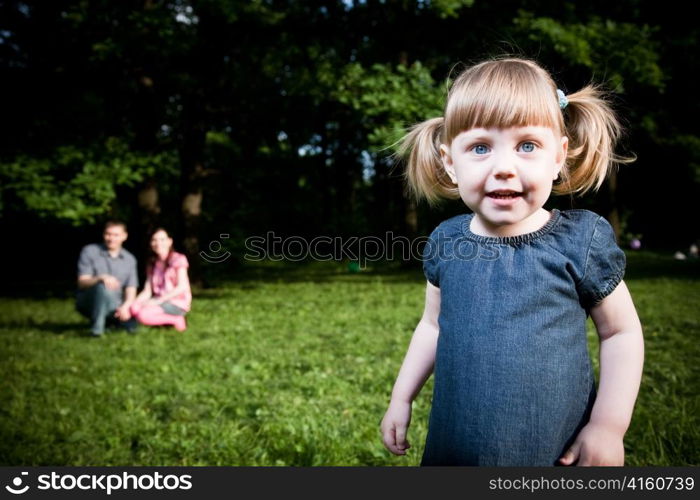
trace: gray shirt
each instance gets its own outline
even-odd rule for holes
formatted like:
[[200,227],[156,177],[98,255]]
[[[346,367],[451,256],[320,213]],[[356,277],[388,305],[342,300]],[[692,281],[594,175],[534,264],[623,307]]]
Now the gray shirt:
[[136,262],[135,257],[127,250],[122,248],[117,257],[111,257],[105,245],[103,244],[89,244],[82,248],[78,262],[77,268],[78,276],[84,275],[97,276],[103,274],[108,274],[114,276],[121,284],[122,290],[127,287],[138,287],[138,280]]

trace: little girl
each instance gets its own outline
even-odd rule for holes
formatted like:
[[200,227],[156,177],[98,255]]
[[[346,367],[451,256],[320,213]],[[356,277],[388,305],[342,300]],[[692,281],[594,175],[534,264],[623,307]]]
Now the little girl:
[[[590,86],[567,96],[557,89],[550,75],[533,61],[512,58],[483,62],[464,71],[450,88],[443,118],[435,118],[417,125],[403,139],[401,152],[408,157],[407,178],[413,193],[432,202],[442,198],[461,198],[474,214],[457,216],[440,224],[431,234],[424,252],[424,270],[427,280],[425,311],[416,329],[396,381],[388,409],[381,423],[383,442],[392,453],[402,456],[410,446],[406,437],[411,415],[411,404],[432,371],[435,376],[430,421],[422,465],[544,466],[553,465],[623,465],[624,457],[623,437],[628,427],[641,378],[643,355],[642,328],[623,278],[625,258],[606,219],[587,210],[547,211],[543,207],[552,192],[581,194],[601,187],[611,164],[629,161],[614,155],[613,147],[622,130],[600,91]],[[600,379],[597,394],[587,347],[585,321],[590,314],[600,338]]]
[[150,243],[153,254],[147,266],[147,279],[143,290],[137,297],[131,309],[131,314],[141,323],[147,325],[172,325],[179,331],[184,331],[186,327],[185,314],[189,311],[192,297],[187,270],[189,265],[186,256],[173,250],[173,241],[164,228],[158,228],[153,232]]

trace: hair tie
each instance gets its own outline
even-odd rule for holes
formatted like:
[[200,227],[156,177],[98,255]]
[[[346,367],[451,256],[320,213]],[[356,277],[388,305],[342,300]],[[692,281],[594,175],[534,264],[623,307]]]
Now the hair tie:
[[569,102],[568,99],[562,90],[558,89],[556,91],[558,97],[559,105],[562,110],[566,108]]

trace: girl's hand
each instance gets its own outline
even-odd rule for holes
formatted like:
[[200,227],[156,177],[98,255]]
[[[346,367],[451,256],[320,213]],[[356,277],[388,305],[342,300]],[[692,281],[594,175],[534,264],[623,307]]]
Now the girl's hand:
[[386,413],[385,414],[380,426],[384,446],[392,453],[396,455],[405,455],[410,446],[406,437],[409,424],[410,424],[412,407],[410,402],[396,401],[392,400]]
[[576,466],[624,466],[624,455],[623,436],[620,432],[602,425],[589,422],[580,432],[571,447],[559,460],[562,465],[571,465],[576,462]]

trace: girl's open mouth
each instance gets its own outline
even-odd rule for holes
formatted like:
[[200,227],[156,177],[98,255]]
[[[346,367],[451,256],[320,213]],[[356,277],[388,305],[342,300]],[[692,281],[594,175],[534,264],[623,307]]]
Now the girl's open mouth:
[[498,190],[492,191],[487,193],[486,196],[491,198],[498,199],[514,199],[519,197],[523,195],[523,193],[510,190]]

